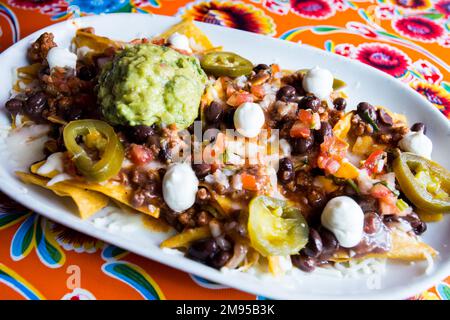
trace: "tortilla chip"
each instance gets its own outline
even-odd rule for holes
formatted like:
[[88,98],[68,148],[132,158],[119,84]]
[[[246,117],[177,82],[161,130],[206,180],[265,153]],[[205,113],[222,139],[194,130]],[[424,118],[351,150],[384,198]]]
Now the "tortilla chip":
[[174,25],[156,38],[162,39],[161,38],[165,39],[169,38],[172,34],[176,33],[182,34],[193,40],[197,45],[203,49],[201,50],[193,50],[196,51],[210,51],[215,49],[215,48],[207,36],[193,23],[193,19],[183,19],[182,21]]
[[392,117],[394,124],[401,123],[402,123],[406,125],[408,124],[406,116],[402,114],[396,113],[387,108],[383,106],[376,106],[381,109],[382,109]]
[[[394,230],[391,234],[392,240],[392,247],[390,251],[384,253],[378,254],[370,254],[361,258],[383,258],[407,261],[425,260],[428,255],[434,257],[437,255],[437,251],[430,246],[416,238],[403,231],[398,230]],[[343,262],[348,261],[353,259],[346,254],[348,253],[340,253],[329,260],[336,262]]]
[[[151,211],[148,207],[144,206],[139,208],[134,208],[131,204],[132,189],[123,185],[109,181],[100,184],[98,183],[91,183],[74,180],[65,181],[66,184],[69,184],[75,187],[88,190],[95,191],[126,205],[133,208],[138,211],[147,214],[156,218],[160,217],[159,216],[159,210],[155,210]],[[31,166],[30,171],[36,175],[38,170],[46,161],[42,161]],[[47,175],[41,175],[47,178],[52,178],[58,173],[53,172]]]
[[59,196],[68,197],[72,198],[76,205],[81,219],[87,219],[107,205],[109,201],[109,198],[97,192],[95,192],[76,187],[66,182],[60,182],[50,186],[47,185],[49,179],[32,174],[23,172],[16,172],[17,175],[23,182],[40,186],[52,191]]
[[333,134],[343,140],[346,140],[347,136],[348,133],[351,127],[351,121],[353,116],[353,112],[349,112],[343,116],[336,124],[333,128]]
[[86,54],[86,58],[90,59],[96,55],[102,54],[109,48],[113,48],[118,49],[123,47],[123,43],[119,41],[115,41],[108,38],[91,33],[85,31],[81,29],[78,29],[75,36],[72,41],[74,45],[77,49],[82,48],[88,48],[91,50]]
[[392,259],[396,259],[409,261],[420,260],[425,260],[427,255],[431,255],[433,257],[437,255],[437,251],[435,251],[432,247],[421,241],[417,238],[410,235],[405,232],[397,230],[392,233],[392,248],[387,254],[387,258]]
[[209,226],[197,227],[199,228],[188,229],[167,239],[161,243],[160,248],[187,248],[192,242],[210,237],[211,233]]

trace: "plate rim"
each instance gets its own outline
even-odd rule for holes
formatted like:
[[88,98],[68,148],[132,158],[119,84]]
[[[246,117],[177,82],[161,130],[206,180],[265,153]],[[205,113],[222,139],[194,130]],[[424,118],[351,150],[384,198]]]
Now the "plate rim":
[[[289,299],[288,294],[274,296],[265,290],[259,291],[244,282],[238,283],[233,283],[224,277],[224,273],[183,257],[181,266],[175,255],[170,255],[161,250],[150,253],[136,246],[130,241],[117,235],[110,234],[104,230],[96,228],[90,223],[74,216],[58,217],[56,211],[62,211],[45,204],[34,205],[30,202],[21,200],[20,195],[31,200],[35,197],[23,193],[11,183],[0,183],[0,190],[19,203],[23,204],[34,212],[72,229],[89,235],[110,244],[120,247],[144,257],[184,272],[196,275],[212,281],[224,284],[230,287],[257,295],[263,295],[270,298],[280,299]],[[345,299],[386,299],[386,295],[391,299],[404,299],[420,293],[444,279],[450,271],[450,259],[447,259],[433,274],[421,279],[415,280],[413,284],[393,287],[389,293],[384,290],[373,290],[373,293],[342,293]],[[268,36],[230,28],[234,32],[243,32],[255,37],[269,41],[279,42],[289,46],[297,46],[313,52],[319,52],[323,55],[333,56],[333,59],[340,59],[349,61],[354,64],[358,64],[357,68],[365,68],[371,72],[376,73],[394,85],[403,87],[422,101],[434,113],[433,118],[438,118],[440,122],[445,121],[449,128],[449,122],[442,113],[420,94],[402,82],[373,67],[355,61],[346,57],[341,56],[304,44],[300,45],[296,43]],[[77,18],[77,21],[88,22],[92,20],[113,19],[117,16],[139,16],[148,18],[159,17],[175,22],[179,21],[180,17],[153,14],[147,15],[139,13],[112,13],[105,15],[96,15]],[[0,55],[0,61],[11,52],[20,44],[34,39],[43,32],[61,28],[69,21],[65,20],[38,30],[25,37],[3,51]],[[329,295],[321,293],[310,293],[304,292],[293,298],[298,299],[344,299],[337,294]],[[225,27],[199,22],[194,23],[209,28],[223,28]],[[10,172],[0,165],[0,171]],[[30,187],[18,180],[18,185]]]

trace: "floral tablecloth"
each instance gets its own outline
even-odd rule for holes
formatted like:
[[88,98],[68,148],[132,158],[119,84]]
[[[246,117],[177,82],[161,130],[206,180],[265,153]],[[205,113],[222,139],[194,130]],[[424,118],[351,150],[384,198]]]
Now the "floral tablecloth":
[[[151,13],[195,18],[196,20],[263,34],[310,45],[361,61],[381,70],[406,83],[423,95],[450,119],[450,0],[256,0],[234,1],[138,0],[7,0],[0,2],[0,52],[32,32],[46,26],[74,16],[118,12]],[[28,210],[0,194],[0,299],[221,299],[259,299],[263,298],[224,287],[156,263],[66,228]],[[450,299],[450,276],[427,291],[417,295],[412,299]]]

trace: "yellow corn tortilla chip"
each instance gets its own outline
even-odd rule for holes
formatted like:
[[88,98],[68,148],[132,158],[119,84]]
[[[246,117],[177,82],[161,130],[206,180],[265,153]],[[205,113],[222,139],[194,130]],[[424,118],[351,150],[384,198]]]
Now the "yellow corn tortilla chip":
[[193,40],[199,46],[204,50],[199,51],[210,51],[215,49],[215,48],[207,36],[193,23],[193,19],[184,19],[177,24],[176,24],[157,37],[157,38],[161,38],[165,39],[169,38],[172,34],[176,33],[182,34]]
[[109,201],[109,198],[99,193],[79,188],[65,182],[60,182],[50,186],[47,185],[49,179],[32,174],[23,172],[16,172],[17,175],[23,182],[40,186],[52,191],[56,194],[63,197],[70,197],[75,203],[78,209],[78,213],[82,219],[87,219],[107,205]]
[[[430,246],[416,238],[403,231],[398,230],[394,230],[391,234],[392,239],[391,241],[392,247],[390,251],[384,253],[378,254],[370,254],[362,258],[383,258],[407,261],[425,260],[428,254],[433,257],[437,256],[437,251]],[[346,254],[341,253],[329,260],[336,262],[344,262],[353,259]]]
[[349,112],[345,115],[339,120],[333,128],[333,132],[335,136],[339,137],[340,139],[345,140],[349,131],[351,127],[351,120],[353,116],[353,112]]
[[205,226],[196,228],[189,229],[173,236],[163,241],[160,246],[162,248],[187,248],[189,245],[191,243],[198,240],[207,238],[211,236],[211,232],[209,226]]
[[[159,215],[159,210],[150,211],[148,207],[142,206],[144,207],[136,208],[132,207],[131,203],[132,189],[121,184],[108,181],[100,184],[98,183],[93,183],[83,182],[75,180],[64,181],[66,182],[64,183],[69,184],[75,187],[88,190],[95,191],[126,205],[131,207],[138,211],[152,216],[158,219]],[[37,172],[40,167],[46,162],[42,161],[31,166],[30,171],[35,174],[39,175]],[[54,172],[43,176],[47,178],[52,178],[57,174]]]
[[86,55],[86,59],[92,59],[93,56],[104,53],[108,48],[115,48],[117,49],[123,47],[123,43],[119,41],[115,41],[108,38],[84,31],[79,29],[76,34],[72,41],[76,48],[89,48],[90,50]]
[[383,106],[376,106],[381,109],[382,109],[392,117],[394,124],[399,123],[404,123],[406,126],[407,122],[408,124],[406,116],[402,114],[396,113],[387,108]]

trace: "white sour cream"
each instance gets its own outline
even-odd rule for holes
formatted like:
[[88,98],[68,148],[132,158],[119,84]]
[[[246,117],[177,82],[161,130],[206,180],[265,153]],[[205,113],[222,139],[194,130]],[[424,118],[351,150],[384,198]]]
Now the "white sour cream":
[[48,51],[47,58],[50,70],[56,67],[67,68],[76,69],[77,55],[69,51],[68,49],[64,48],[57,47],[53,47]]
[[177,32],[175,32],[168,38],[168,42],[169,42],[171,47],[191,53],[192,51],[189,44],[189,39],[184,35]]
[[177,163],[170,166],[164,176],[162,186],[163,196],[166,203],[170,208],[176,212],[181,212],[188,209],[194,204],[198,188],[199,182],[194,172],[189,164],[183,163]]
[[411,152],[429,159],[431,158],[432,148],[432,141],[421,131],[416,132],[409,132],[404,138],[399,141],[400,148],[404,151]]
[[49,156],[46,161],[36,172],[40,175],[46,175],[51,173],[55,171],[59,173],[63,172],[64,171],[63,166],[63,155],[65,155],[61,152],[57,152]]
[[330,71],[326,69],[324,69],[317,67],[315,67],[307,72],[303,78],[302,84],[304,89],[308,92],[313,94],[320,99],[323,100],[327,99],[333,90],[333,84],[334,78]]
[[259,104],[254,103],[250,102],[245,102],[236,109],[234,116],[234,124],[237,130],[241,135],[249,138],[253,138],[257,136],[260,132],[265,122],[265,116],[263,111]]
[[355,246],[359,243],[363,236],[364,214],[360,207],[352,198],[345,196],[340,196],[332,199],[328,202],[323,211],[321,218],[322,225],[334,234],[342,247],[350,248]]

